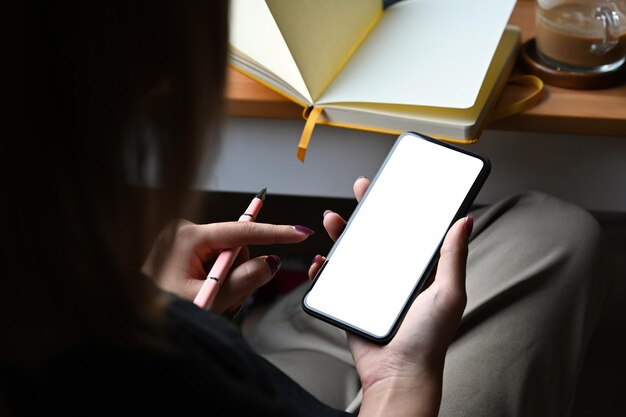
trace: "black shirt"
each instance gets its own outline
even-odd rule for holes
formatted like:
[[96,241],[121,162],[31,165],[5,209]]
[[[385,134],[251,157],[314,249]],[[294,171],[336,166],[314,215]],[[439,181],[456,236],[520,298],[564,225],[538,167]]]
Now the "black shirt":
[[0,415],[60,415],[122,415],[219,416],[317,416],[351,415],[340,410],[335,410],[321,403],[282,372],[252,350],[242,336],[238,327],[226,319],[200,309],[191,302],[174,297],[167,310],[168,323],[162,336],[171,348],[140,348],[116,347],[100,343],[82,346],[33,370],[27,370],[3,366],[0,405]]

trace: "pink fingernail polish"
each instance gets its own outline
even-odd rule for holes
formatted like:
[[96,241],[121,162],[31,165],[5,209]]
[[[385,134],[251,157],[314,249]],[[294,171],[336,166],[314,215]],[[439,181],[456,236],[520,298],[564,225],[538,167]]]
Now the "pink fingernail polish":
[[474,218],[472,214],[469,214],[467,217],[465,225],[465,231],[468,238],[469,238],[473,230]]
[[270,255],[265,258],[265,261],[268,265],[270,269],[272,274],[273,274],[280,268],[281,264],[281,259],[276,255]]
[[297,231],[301,233],[304,233],[309,235],[313,235],[315,232],[311,229],[305,226],[300,225],[296,225],[292,227]]

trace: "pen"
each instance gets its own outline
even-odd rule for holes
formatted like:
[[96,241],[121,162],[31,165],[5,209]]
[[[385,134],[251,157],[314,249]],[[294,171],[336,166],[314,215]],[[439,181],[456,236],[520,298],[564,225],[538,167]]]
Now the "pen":
[[[194,300],[195,304],[204,309],[209,308],[212,304],[222,284],[241,248],[237,247],[224,250],[220,253],[202,285],[200,290]],[[266,195],[266,188],[264,188],[256,194],[243,214],[239,217],[238,221],[252,222],[258,214],[263,204],[264,199]]]

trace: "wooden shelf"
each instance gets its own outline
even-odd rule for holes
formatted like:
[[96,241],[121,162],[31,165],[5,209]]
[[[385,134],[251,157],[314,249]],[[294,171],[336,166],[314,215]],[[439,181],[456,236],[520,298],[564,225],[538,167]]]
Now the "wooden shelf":
[[[545,85],[543,99],[538,105],[522,113],[488,124],[487,129],[570,134],[626,136],[626,81],[619,86],[600,90],[574,90]],[[234,117],[249,117],[287,119],[302,119],[302,108],[275,92],[252,80],[229,67],[226,93],[227,101],[227,115]],[[534,36],[534,20],[535,0],[518,0],[509,23],[521,27],[523,43]],[[501,100],[512,101],[519,93],[514,86],[507,86],[502,94]],[[520,68],[516,68],[515,73],[524,72]]]

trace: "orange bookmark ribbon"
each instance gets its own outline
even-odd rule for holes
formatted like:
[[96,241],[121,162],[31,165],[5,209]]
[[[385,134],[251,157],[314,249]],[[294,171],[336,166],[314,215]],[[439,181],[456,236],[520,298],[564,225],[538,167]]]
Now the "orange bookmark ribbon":
[[324,109],[321,107],[313,107],[312,109],[310,108],[305,109],[304,115],[306,119],[306,123],[303,130],[298,146],[297,153],[297,157],[303,164],[305,158],[307,149],[310,141],[313,130],[321,113]]

